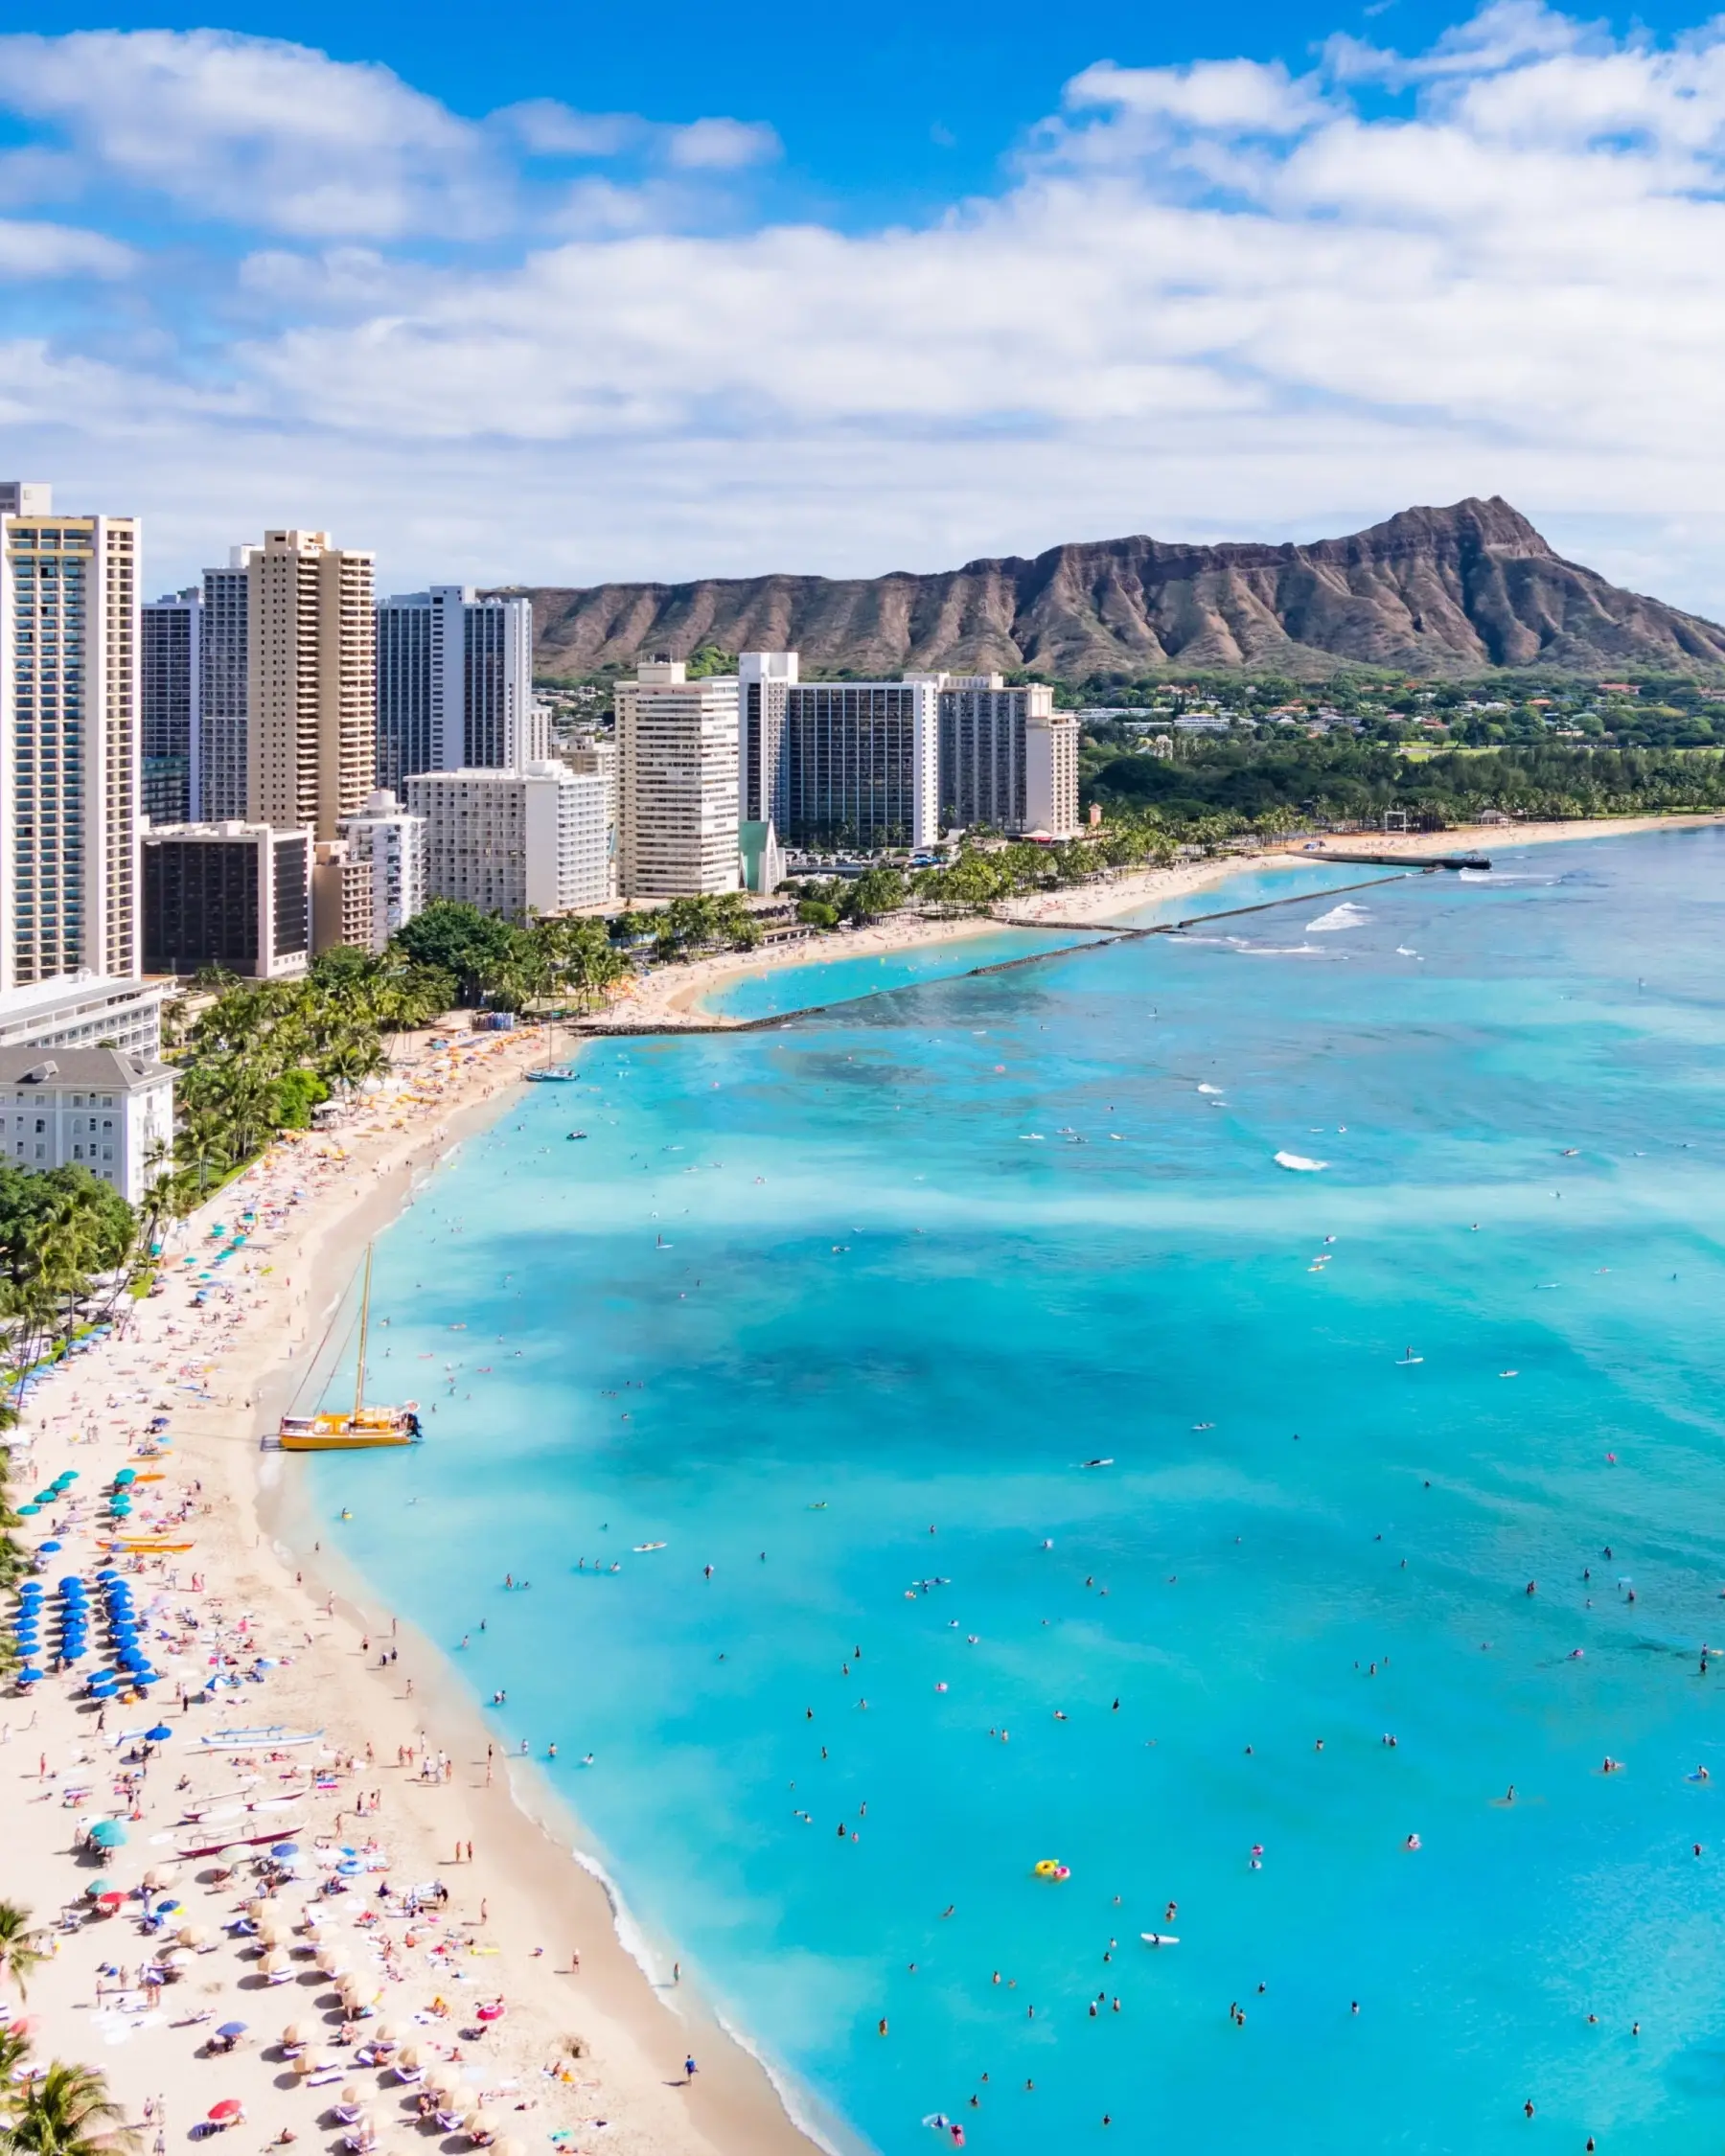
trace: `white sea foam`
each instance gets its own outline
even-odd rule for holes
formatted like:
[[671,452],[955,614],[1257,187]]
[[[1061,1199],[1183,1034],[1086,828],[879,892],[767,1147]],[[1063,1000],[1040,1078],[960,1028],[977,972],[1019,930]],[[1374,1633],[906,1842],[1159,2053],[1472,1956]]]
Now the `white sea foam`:
[[[794,2125],[830,2156],[845,2156],[845,2152],[810,2112],[804,2090],[778,2069],[773,2061],[748,2033],[709,2000],[704,2002],[728,2038],[758,2063]],[[655,1957],[645,1936],[629,1910],[615,1880],[599,1861],[576,1843],[568,1847],[576,1863],[597,1882],[606,1895],[618,1943],[657,1992],[672,1991],[662,1961]]]
[[1346,901],[1304,925],[1307,933],[1321,932],[1331,933],[1363,926],[1368,918],[1368,908]]
[[1297,1172],[1318,1172],[1327,1168],[1329,1162],[1314,1159],[1286,1151],[1278,1151],[1274,1156],[1275,1163],[1286,1170]]
[[1410,957],[1416,957],[1420,954],[1411,947],[1397,945],[1395,954]]
[[1218,1094],[1222,1092],[1223,1089],[1205,1083],[1199,1083],[1197,1089],[1201,1094]]

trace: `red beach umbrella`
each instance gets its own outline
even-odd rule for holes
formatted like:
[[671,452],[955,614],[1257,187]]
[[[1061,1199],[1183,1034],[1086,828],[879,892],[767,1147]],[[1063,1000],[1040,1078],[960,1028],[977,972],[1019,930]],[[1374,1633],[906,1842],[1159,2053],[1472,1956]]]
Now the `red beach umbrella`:
[[208,2115],[211,2122],[225,2124],[242,2116],[243,2106],[238,2099],[228,2099],[220,2101],[212,2107]]

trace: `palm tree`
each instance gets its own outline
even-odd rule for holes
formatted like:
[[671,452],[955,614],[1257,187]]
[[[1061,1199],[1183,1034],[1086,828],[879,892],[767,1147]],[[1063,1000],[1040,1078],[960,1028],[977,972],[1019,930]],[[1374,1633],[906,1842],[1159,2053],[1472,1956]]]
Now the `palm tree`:
[[20,2087],[12,2099],[12,2116],[3,2135],[6,2147],[26,2156],[127,2156],[140,2145],[137,2129],[125,2125],[123,2108],[109,2098],[104,2076],[93,2069],[57,2062]]
[[29,2055],[30,2038],[25,2026],[15,2024],[0,2027],[0,2086],[11,2087]]
[[0,1970],[16,1985],[20,1999],[27,1995],[27,1979],[44,1957],[35,1942],[39,1935],[30,1928],[30,1912],[10,1901],[0,1901]]

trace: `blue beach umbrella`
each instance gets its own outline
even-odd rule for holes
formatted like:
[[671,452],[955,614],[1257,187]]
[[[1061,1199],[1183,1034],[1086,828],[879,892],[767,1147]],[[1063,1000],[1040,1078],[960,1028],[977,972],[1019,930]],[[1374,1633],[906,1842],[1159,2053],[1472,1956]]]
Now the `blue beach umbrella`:
[[17,1673],[16,1682],[21,1686],[33,1685],[43,1680],[44,1672],[38,1668],[27,1667]]
[[24,1518],[36,1516],[42,1508],[38,1503],[31,1502],[17,1507],[19,1517]]
[[146,1733],[147,1741],[157,1743],[165,1742],[171,1739],[173,1733],[171,1727],[159,1723],[150,1728]]
[[136,1479],[136,1471],[128,1466],[116,1472],[113,1479],[116,1485],[128,1484]]
[[89,1830],[89,1837],[93,1844],[102,1849],[111,1849],[124,1846],[127,1839],[126,1830],[123,1823],[113,1819],[104,1819],[96,1822]]
[[47,1540],[38,1546],[37,1555],[47,1555],[59,1552],[63,1546],[57,1540]]
[[285,1860],[299,1854],[299,1845],[290,1841],[285,1841],[272,1846],[270,1852],[272,1857]]

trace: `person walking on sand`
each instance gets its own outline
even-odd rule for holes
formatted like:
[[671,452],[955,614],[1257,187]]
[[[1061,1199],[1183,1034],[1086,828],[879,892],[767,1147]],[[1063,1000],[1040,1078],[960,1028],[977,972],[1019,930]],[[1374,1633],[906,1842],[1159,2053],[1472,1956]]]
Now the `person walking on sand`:
[[691,2084],[698,2071],[697,2063],[692,2054],[685,2056],[684,2069],[685,2081]]

